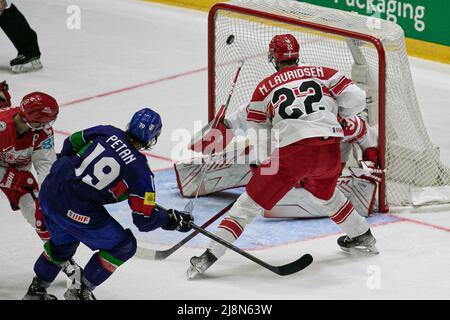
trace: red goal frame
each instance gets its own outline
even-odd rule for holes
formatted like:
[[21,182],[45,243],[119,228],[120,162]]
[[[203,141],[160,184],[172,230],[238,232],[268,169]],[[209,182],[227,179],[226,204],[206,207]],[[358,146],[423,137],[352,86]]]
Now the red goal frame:
[[[208,19],[208,121],[211,121],[215,115],[215,19],[216,15],[219,10],[233,12],[293,25],[351,38],[361,40],[372,43],[376,48],[378,56],[378,82],[379,87],[378,94],[378,100],[379,104],[378,113],[378,130],[379,138],[378,156],[380,168],[385,170],[385,148],[386,144],[385,119],[385,111],[386,101],[385,97],[386,87],[386,60],[385,51],[381,40],[373,36],[324,25],[314,23],[281,16],[252,9],[239,7],[224,3],[218,3],[210,9]],[[386,182],[384,174],[379,185],[379,211],[385,213],[389,211],[388,205],[386,199]]]

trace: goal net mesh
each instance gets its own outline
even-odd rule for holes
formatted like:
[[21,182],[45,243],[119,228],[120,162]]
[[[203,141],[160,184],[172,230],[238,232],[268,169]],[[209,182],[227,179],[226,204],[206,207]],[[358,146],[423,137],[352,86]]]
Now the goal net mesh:
[[[416,205],[413,194],[434,187],[442,187],[450,184],[450,170],[440,162],[439,149],[430,140],[423,122],[416,96],[406,53],[403,30],[397,25],[387,21],[356,14],[293,1],[260,0],[256,1],[234,0],[226,3],[237,8],[247,8],[288,18],[310,22],[321,25],[373,36],[380,40],[386,53],[386,85],[385,126],[384,130],[386,138],[385,158],[386,176],[386,198],[389,205],[397,206]],[[226,101],[230,86],[240,60],[246,60],[240,75],[227,112],[232,112],[250,101],[252,93],[260,81],[276,71],[267,59],[268,44],[274,35],[290,33],[294,35],[300,44],[300,63],[334,68],[351,77],[351,70],[354,59],[348,44],[348,38],[337,34],[250,15],[243,12],[220,9],[215,13],[213,22],[214,44],[214,68],[214,111]],[[362,54],[368,67],[374,96],[378,96],[379,57],[375,46],[369,42],[359,41],[357,48]],[[378,126],[377,111],[371,113],[369,109],[370,124]],[[427,203],[444,201],[439,195],[427,198]]]

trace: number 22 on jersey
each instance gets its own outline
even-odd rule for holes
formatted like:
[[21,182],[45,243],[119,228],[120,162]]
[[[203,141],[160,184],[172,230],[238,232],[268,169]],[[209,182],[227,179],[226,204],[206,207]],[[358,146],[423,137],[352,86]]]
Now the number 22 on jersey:
[[[274,109],[279,108],[278,113],[282,119],[298,119],[305,114],[310,114],[319,110],[326,110],[322,105],[318,109],[314,111],[313,104],[321,101],[323,96],[322,88],[316,81],[311,80],[303,82],[298,88],[293,89],[285,87],[279,89],[275,91],[272,100],[272,102]],[[302,111],[301,105],[293,105],[295,101],[298,97],[303,97],[306,96],[303,102],[304,107]]]

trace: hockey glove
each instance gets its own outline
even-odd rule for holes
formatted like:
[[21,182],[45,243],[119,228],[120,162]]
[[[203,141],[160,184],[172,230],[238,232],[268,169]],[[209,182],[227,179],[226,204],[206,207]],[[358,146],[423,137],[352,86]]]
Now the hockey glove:
[[190,213],[173,209],[168,209],[167,212],[169,216],[169,220],[168,224],[162,229],[172,231],[186,232],[190,231],[192,228],[190,223],[194,221],[193,217]]
[[31,172],[27,171],[20,171],[12,167],[8,167],[5,173],[3,178],[0,183],[0,186],[3,187],[18,191],[25,194],[33,190],[38,190],[38,185],[34,177]]
[[367,133],[367,129],[365,120],[359,116],[355,116],[351,118],[343,118],[338,115],[338,121],[343,129],[344,137],[344,142],[352,143],[356,142],[360,139]]
[[384,170],[379,169],[378,165],[375,163],[371,161],[363,161],[359,160],[360,167],[358,168],[354,168],[350,167],[349,170],[353,176],[364,179],[374,182],[379,182],[381,181],[381,177],[384,172]]
[[11,97],[8,90],[8,85],[5,80],[4,82],[0,82],[0,108],[4,108],[12,106],[11,105]]

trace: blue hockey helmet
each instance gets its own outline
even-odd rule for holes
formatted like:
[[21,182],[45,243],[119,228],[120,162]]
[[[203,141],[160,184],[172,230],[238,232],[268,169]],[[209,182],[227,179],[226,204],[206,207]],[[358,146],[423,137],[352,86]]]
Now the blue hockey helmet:
[[158,113],[149,108],[143,108],[135,113],[127,127],[127,132],[139,141],[143,143],[146,150],[156,144],[158,136],[160,135],[162,127],[161,117]]

